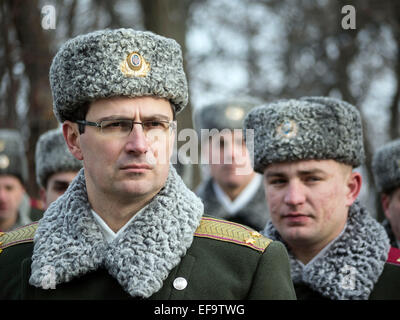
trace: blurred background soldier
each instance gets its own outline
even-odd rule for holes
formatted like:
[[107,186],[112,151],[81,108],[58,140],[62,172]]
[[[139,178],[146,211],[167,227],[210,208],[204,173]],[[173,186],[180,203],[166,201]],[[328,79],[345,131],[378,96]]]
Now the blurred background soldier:
[[395,140],[379,148],[374,155],[372,165],[376,186],[381,198],[380,198],[383,211],[386,218],[382,223],[386,230],[390,239],[391,246],[398,248],[400,247],[400,140]]
[[269,216],[262,181],[262,176],[254,172],[248,150],[244,140],[242,128],[244,117],[254,106],[262,102],[243,97],[229,101],[213,103],[198,109],[194,115],[194,123],[199,136],[202,140],[202,153],[208,161],[208,167],[203,168],[203,181],[197,189],[197,193],[204,203],[206,214],[247,225],[257,230],[264,229]]
[[30,197],[26,194],[24,186],[28,179],[28,172],[26,156],[22,137],[18,131],[9,129],[1,129],[0,132],[0,231],[8,231],[37,220],[42,216],[42,211],[31,207],[30,202]]
[[40,189],[40,197],[46,208],[54,201],[66,191],[69,185],[82,167],[82,162],[74,157],[69,151],[64,139],[62,131],[59,129],[54,129],[48,131],[40,136],[36,146],[35,158],[36,170],[36,179]]

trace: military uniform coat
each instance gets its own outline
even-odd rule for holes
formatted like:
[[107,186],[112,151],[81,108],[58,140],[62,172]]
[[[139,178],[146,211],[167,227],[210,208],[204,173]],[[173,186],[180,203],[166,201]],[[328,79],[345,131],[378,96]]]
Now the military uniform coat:
[[[196,299],[200,300],[213,299],[295,299],[293,285],[290,279],[290,273],[286,251],[281,243],[260,237],[248,228],[235,224],[226,225],[223,221],[211,218],[203,218],[202,223],[195,235],[193,243],[179,264],[171,270],[161,289],[148,299]],[[101,268],[74,279],[69,282],[57,285],[52,289],[51,276],[51,269],[49,269],[49,278],[43,283],[49,287],[46,289],[34,287],[28,283],[31,275],[31,258],[33,246],[32,237],[37,225],[32,224],[4,236],[10,239],[14,244],[3,246],[3,251],[0,255],[0,299],[128,299],[132,298],[108,272],[105,268]],[[223,241],[223,237],[231,239]],[[218,229],[223,231],[214,232]]]
[[82,170],[71,184],[67,192],[52,204],[39,222],[4,234],[0,238],[1,243],[0,264],[0,299],[127,299],[131,298],[170,299],[295,299],[295,292],[291,281],[287,251],[281,243],[269,240],[246,226],[203,216],[201,201],[187,188],[173,169],[170,173],[166,185],[147,207],[141,210],[121,235],[110,243],[106,243],[91,213],[84,186],[84,171]]
[[196,193],[202,200],[204,204],[204,210],[210,215],[219,218],[238,223],[246,225],[256,230],[262,230],[264,229],[269,218],[269,212],[265,196],[263,184],[261,182],[257,191],[244,207],[234,214],[227,213],[227,211],[218,199],[215,193],[213,185],[214,181],[211,177],[198,186]]

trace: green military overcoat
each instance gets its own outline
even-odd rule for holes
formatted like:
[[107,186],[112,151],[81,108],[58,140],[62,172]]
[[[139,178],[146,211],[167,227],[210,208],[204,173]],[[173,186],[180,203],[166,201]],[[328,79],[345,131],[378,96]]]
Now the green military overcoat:
[[[149,299],[195,299],[199,300],[214,299],[295,299],[295,293],[291,279],[287,252],[285,248],[280,242],[267,239],[251,229],[238,224],[211,218],[203,217],[200,224],[195,233],[192,244],[177,266],[173,268],[165,280],[161,289],[152,295]],[[4,234],[0,238],[1,243],[0,264],[0,299],[127,299],[132,298],[105,269],[100,268],[52,288],[44,289],[30,285],[29,280],[31,273],[31,258],[34,244],[33,239],[38,224],[35,223]]]
[[[389,253],[389,257],[379,278],[377,282],[374,286],[368,299],[371,300],[400,300],[400,250],[396,248],[392,247]],[[294,285],[297,297],[300,300],[330,300],[326,297],[314,290],[304,283],[300,282],[295,284]]]

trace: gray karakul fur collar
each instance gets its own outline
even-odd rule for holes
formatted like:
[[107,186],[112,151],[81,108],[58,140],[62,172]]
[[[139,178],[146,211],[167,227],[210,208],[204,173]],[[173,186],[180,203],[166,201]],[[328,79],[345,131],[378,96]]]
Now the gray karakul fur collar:
[[160,289],[171,270],[178,264],[192,243],[195,230],[199,226],[203,211],[203,205],[200,199],[188,189],[173,167],[170,165],[170,171],[165,185],[147,206],[132,221],[122,234],[109,244],[103,238],[102,232],[90,212],[91,208],[87,196],[84,173],[84,169],[81,170],[66,192],[48,208],[40,222],[34,240],[34,249],[32,257],[31,274],[29,282],[33,286],[45,288],[49,270],[54,270],[55,285],[66,282],[104,266],[108,271],[131,296],[145,298],[149,297]]
[[[322,295],[333,300],[367,300],[382,272],[387,258],[390,247],[389,240],[384,229],[360,204],[357,200],[350,208],[346,227],[342,233],[314,260],[304,266],[295,258],[288,247],[292,278],[294,284],[303,282]],[[272,239],[284,242],[276,229],[269,221],[263,233]]]

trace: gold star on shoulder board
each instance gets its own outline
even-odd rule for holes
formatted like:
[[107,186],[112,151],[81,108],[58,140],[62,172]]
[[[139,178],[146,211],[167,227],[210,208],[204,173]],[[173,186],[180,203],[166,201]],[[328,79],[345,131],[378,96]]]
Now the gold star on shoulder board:
[[245,238],[245,243],[248,244],[254,244],[256,240],[252,238],[247,238],[246,240]]

